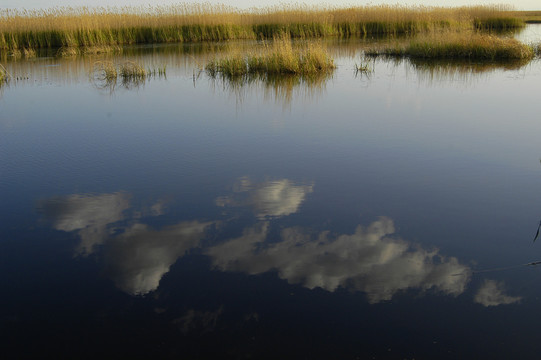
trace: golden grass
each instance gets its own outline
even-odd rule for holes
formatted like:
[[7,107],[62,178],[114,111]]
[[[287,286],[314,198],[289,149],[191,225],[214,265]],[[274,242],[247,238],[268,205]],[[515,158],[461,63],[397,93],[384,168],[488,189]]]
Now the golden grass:
[[526,23],[541,23],[541,11],[516,11],[512,13],[512,14]]
[[434,33],[417,37],[412,40],[406,45],[394,44],[390,44],[383,48],[368,50],[365,54],[375,56],[379,55],[400,56],[408,56],[413,58],[434,59],[452,59],[475,60],[491,61],[512,60],[530,60],[535,54],[535,49],[531,46],[526,45],[515,39],[498,37],[493,35],[474,32],[451,32],[447,31],[442,33]]
[[266,46],[260,53],[238,53],[231,56],[220,59],[209,61],[205,68],[210,77],[219,74],[229,77],[233,77],[251,74],[278,75],[283,74],[293,74],[305,76],[309,76],[320,73],[332,71],[335,67],[334,62],[320,43],[311,42],[302,48],[294,48],[291,39],[285,34],[273,41],[272,46]]
[[388,5],[340,8],[331,6],[285,5],[245,11],[222,5],[207,4],[109,8],[65,7],[31,11],[0,10],[0,50],[11,51],[18,49],[105,46],[145,43],[183,42],[265,38],[270,39],[282,33],[295,37],[348,36],[354,35],[416,33],[439,28],[472,28],[476,26],[482,28],[493,19],[516,18],[507,6],[475,6],[454,8]]
[[118,75],[117,66],[113,62],[109,61],[98,61],[94,63],[92,72],[93,76],[99,80],[112,81],[116,81]]
[[121,77],[124,81],[140,79],[145,79],[147,76],[147,72],[142,66],[135,62],[131,61],[127,61],[119,65],[120,70],[119,73]]
[[136,87],[142,84],[144,84],[147,79],[155,77],[164,78],[166,77],[166,66],[152,69],[146,69],[138,63],[134,61],[125,61],[121,63],[115,63],[111,61],[96,61],[93,65],[90,74],[90,81],[99,88],[107,88],[113,91],[119,78],[122,84],[125,88]]

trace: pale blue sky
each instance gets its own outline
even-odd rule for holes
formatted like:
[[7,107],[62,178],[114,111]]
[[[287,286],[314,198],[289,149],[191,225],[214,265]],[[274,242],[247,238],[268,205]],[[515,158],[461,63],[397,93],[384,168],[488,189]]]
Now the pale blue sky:
[[[459,0],[455,1],[447,0],[394,0],[357,1],[339,0],[331,2],[327,1],[312,0],[298,1],[309,5],[326,3],[339,6],[356,5],[375,5],[384,4],[445,6],[449,7],[467,5],[477,5],[500,4],[504,3],[512,5],[518,10],[541,10],[541,0],[517,0],[508,2],[495,0]],[[154,1],[146,0],[94,0],[90,1],[86,0],[0,0],[0,8],[25,8],[27,9],[46,8],[58,6],[77,6],[81,5],[92,6],[112,6],[160,4],[175,4],[183,1],[173,0],[158,0]],[[235,6],[241,8],[247,8],[255,6],[260,7],[275,5],[288,2],[281,0],[209,0],[208,3],[214,4],[218,3]],[[195,1],[185,1],[189,3]]]

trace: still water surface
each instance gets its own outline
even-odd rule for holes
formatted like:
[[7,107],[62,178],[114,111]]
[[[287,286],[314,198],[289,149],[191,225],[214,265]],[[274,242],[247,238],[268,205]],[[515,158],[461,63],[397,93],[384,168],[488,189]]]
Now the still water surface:
[[338,68],[330,77],[308,81],[292,78],[234,82],[211,78],[197,70],[211,56],[229,51],[233,44],[144,47],[105,58],[116,63],[131,59],[151,68],[167,65],[167,77],[156,76],[139,83],[104,83],[92,69],[99,57],[64,59],[41,57],[33,60],[8,62],[6,68],[18,79],[0,89],[0,287],[1,351],[7,357],[33,357],[47,353],[73,358],[103,356],[157,358],[297,358],[376,359],[537,358],[541,350],[537,334],[541,308],[541,265],[524,265],[541,260],[541,244],[533,241],[541,215],[541,154],[539,110],[540,60],[525,64],[426,64],[380,59],[371,61],[371,73],[355,73],[355,64],[361,62],[362,43],[355,41],[328,43]]

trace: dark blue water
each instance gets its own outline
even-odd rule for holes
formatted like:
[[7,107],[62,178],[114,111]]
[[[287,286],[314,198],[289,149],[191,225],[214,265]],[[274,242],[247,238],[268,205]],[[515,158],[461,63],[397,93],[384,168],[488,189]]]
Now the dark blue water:
[[536,337],[541,303],[540,266],[526,264],[541,260],[541,244],[533,241],[541,215],[541,156],[539,108],[541,65],[537,59],[527,65],[491,64],[425,64],[379,59],[370,63],[371,73],[355,74],[354,64],[362,61],[360,43],[329,45],[338,67],[331,77],[312,81],[293,79],[233,83],[209,77],[197,70],[212,55],[197,46],[147,48],[108,58],[113,62],[135,60],[149,67],[167,65],[167,78],[155,76],[141,82],[106,84],[91,75],[96,58],[57,59],[45,58],[6,62],[6,69],[23,79],[12,81],[0,89],[0,295],[1,353],[5,358],[36,358],[48,353],[59,358],[133,357],[138,358],[295,358],[378,359],[537,358],[541,348]]

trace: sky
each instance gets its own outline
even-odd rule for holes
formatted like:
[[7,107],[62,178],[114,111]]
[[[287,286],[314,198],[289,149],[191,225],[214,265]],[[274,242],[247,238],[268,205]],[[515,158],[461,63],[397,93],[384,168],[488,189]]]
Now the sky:
[[[312,0],[306,0],[297,2],[301,4],[314,5],[331,4],[336,6],[363,5],[379,5],[384,4],[395,5],[395,4],[412,6],[416,5],[453,7],[457,6],[470,5],[510,4],[517,10],[541,10],[541,1],[537,0],[515,0],[511,1],[491,0],[388,0],[361,1],[341,0],[330,1]],[[137,6],[146,5],[169,5],[177,3],[197,3],[197,1],[159,0],[94,0],[90,1],[86,0],[0,0],[0,9],[10,8],[27,9],[41,9],[62,6],[118,6],[133,5]],[[239,8],[264,7],[282,4],[289,2],[282,0],[206,0],[198,3],[223,4],[234,6]]]

